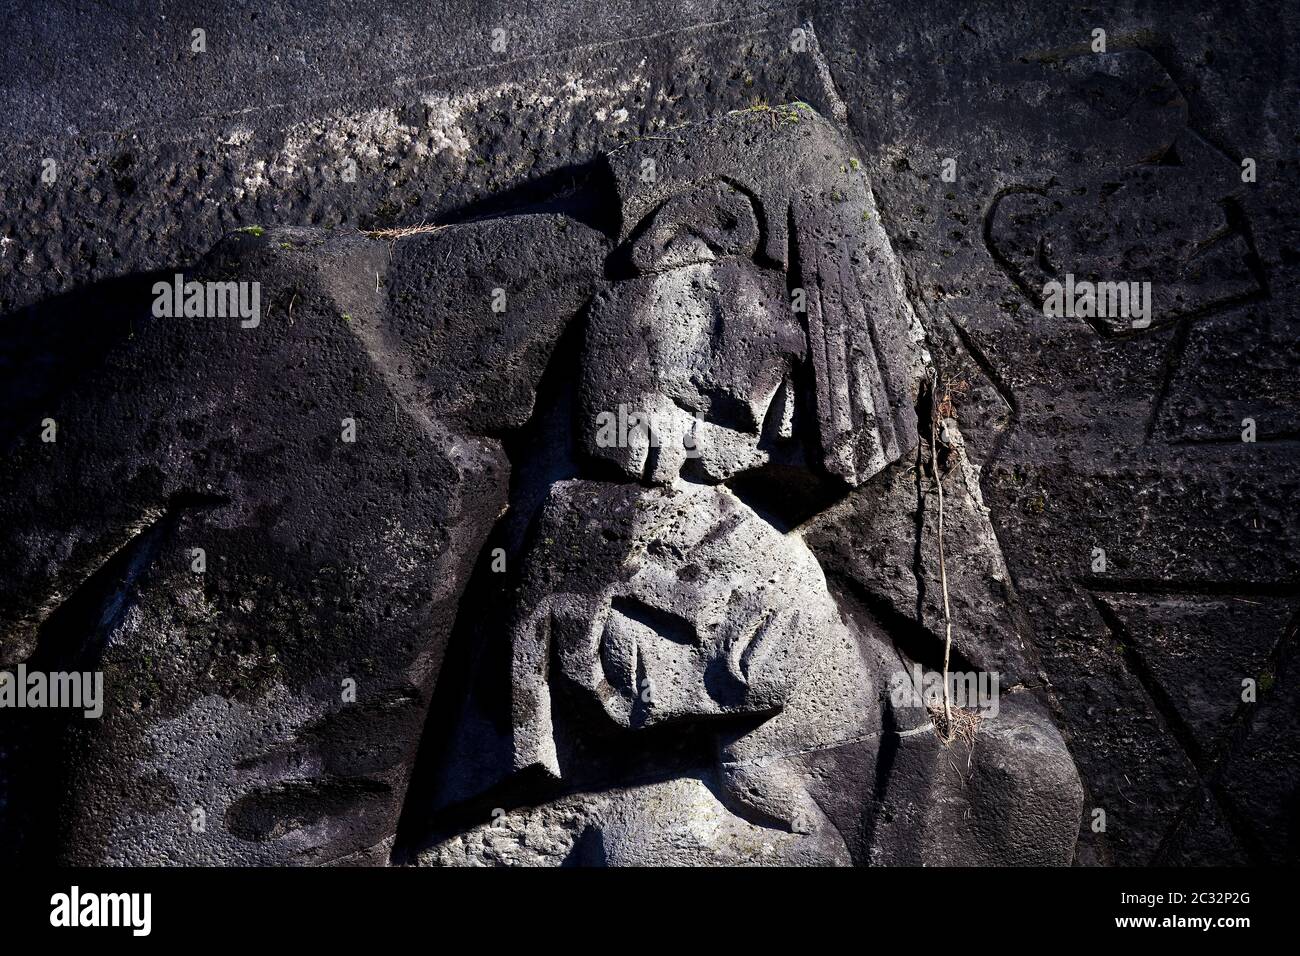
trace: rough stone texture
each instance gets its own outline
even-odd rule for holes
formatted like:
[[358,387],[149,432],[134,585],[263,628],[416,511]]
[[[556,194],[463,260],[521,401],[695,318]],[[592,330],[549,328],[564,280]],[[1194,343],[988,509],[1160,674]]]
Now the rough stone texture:
[[505,812],[490,822],[419,853],[420,866],[757,866],[786,865],[842,866],[851,863],[840,840],[829,830],[815,836],[753,824],[731,813],[708,781],[689,775],[677,779],[561,800],[541,808]]
[[[887,4],[736,2],[503,5],[135,5],[65,2],[10,10],[0,53],[0,317],[0,665],[103,666],[110,698],[101,723],[41,713],[0,714],[0,853],[91,862],[719,862],[744,861],[1189,863],[1294,862],[1300,853],[1300,699],[1296,677],[1298,346],[1295,9],[1257,0],[1215,9],[1127,0],[1102,10],[1041,3]],[[1003,710],[980,726],[969,770],[958,743],[938,751],[927,715],[874,706],[895,745],[885,787],[878,743],[820,741],[792,772],[831,826],[787,829],[737,816],[726,800],[713,729],[593,752],[608,800],[527,773],[511,779],[509,618],[537,512],[556,483],[579,478],[659,494],[679,480],[708,483],[808,550],[858,647],[934,668],[944,635],[937,565],[935,464],[942,475],[955,666],[1003,674]],[[262,281],[263,324],[150,318],[149,282],[174,271]],[[1152,326],[1042,314],[1042,283],[1061,274],[1153,282]],[[700,459],[593,447],[590,415],[625,400],[707,435]],[[780,308],[794,288],[814,289],[802,343]],[[359,238],[353,229],[428,223],[450,228],[398,240]],[[700,356],[710,322],[740,316],[713,361]],[[207,838],[195,843],[187,812],[210,804]],[[648,316],[656,337],[617,325],[627,315]],[[197,540],[210,561],[201,581],[188,567]],[[358,679],[358,705],[340,703],[342,677]],[[61,424],[55,446],[37,440],[45,416]],[[359,422],[357,446],[338,441],[345,415]],[[639,177],[648,157],[667,174],[652,187]],[[591,357],[634,346],[644,363]],[[208,53],[190,52],[191,28],[207,30]],[[937,463],[926,417],[939,405]],[[1096,27],[1107,30],[1107,53],[1088,49]],[[841,394],[847,368],[866,385]],[[499,286],[512,309],[490,311]]]
[[[446,240],[421,234],[392,243],[305,228],[236,236],[219,246],[193,274],[203,277],[259,277],[263,305],[261,322],[245,329],[238,318],[155,318],[144,308],[96,372],[46,398],[47,414],[59,424],[58,441],[45,445],[29,430],[14,437],[3,468],[5,662],[54,669],[102,669],[111,692],[104,718],[22,736],[13,775],[41,782],[16,801],[57,821],[53,851],[63,859],[91,863],[242,863],[327,862],[391,842],[442,654],[471,562],[505,503],[510,466],[498,442],[479,435],[527,417],[528,406],[498,402],[494,413],[473,424],[458,394],[439,387],[426,330],[405,308],[406,286],[387,282],[391,262],[417,261]],[[491,386],[524,393],[540,377],[566,307],[572,312],[599,268],[600,237],[574,222],[554,266],[541,267],[560,229],[553,216],[500,219],[461,238],[473,244],[486,232],[513,255],[500,280],[520,290],[511,322],[500,322],[496,340],[460,331],[456,347],[494,349]],[[527,278],[544,275],[567,291],[558,299],[532,293]],[[202,836],[189,829],[194,807],[210,820]],[[492,315],[488,296],[461,314]],[[81,317],[52,315],[73,336]],[[194,573],[192,548],[203,548],[206,570]],[[343,700],[344,680],[356,685],[356,703]]]
[[[954,402],[1007,565],[1061,713],[1062,728],[1088,790],[1079,857],[1084,864],[1295,859],[1297,773],[1280,680],[1241,710],[1241,679],[1256,676],[1249,656],[1214,661],[1237,680],[1218,684],[1214,709],[1234,712],[1225,748],[1204,760],[1180,731],[1175,707],[1190,688],[1159,685],[1099,605],[1116,592],[1147,620],[1174,601],[1238,601],[1252,623],[1207,625],[1221,645],[1242,633],[1274,633],[1272,666],[1283,670],[1295,647],[1296,540],[1295,393],[1283,381],[1296,370],[1295,227],[1296,74],[1278,57],[1296,31],[1295,11],[1270,4],[1246,4],[1231,13],[1169,4],[1124,4],[1102,11],[980,4],[937,22],[903,14],[866,20],[835,4],[816,12],[819,40],[860,141],[885,222],[950,383]],[[1000,258],[997,228],[1013,224],[1000,207],[1022,194],[1055,196],[1050,262],[1060,270],[1094,262],[1170,291],[1151,328],[1118,334],[1082,319],[1046,319]],[[1109,56],[1101,60],[1087,47],[1094,27],[1107,29]],[[1233,175],[1247,156],[1266,172],[1250,185]],[[944,157],[959,161],[955,183],[939,178]],[[1245,417],[1257,421],[1258,442],[1240,441]],[[1093,807],[1107,811],[1106,832],[1091,830]],[[1092,572],[1093,548],[1105,549],[1108,571]],[[1213,241],[1188,260],[1196,235]],[[1270,757],[1244,765],[1245,752]],[[1089,241],[1083,261],[1070,251]],[[891,95],[877,95],[884,75]]]
[[903,734],[891,759],[888,779],[871,837],[870,861],[874,865],[1052,866],[1071,862],[1082,793],[1075,768],[1053,724],[1040,709],[1018,697],[1004,700],[998,717],[981,723],[973,740],[945,745],[932,733]]

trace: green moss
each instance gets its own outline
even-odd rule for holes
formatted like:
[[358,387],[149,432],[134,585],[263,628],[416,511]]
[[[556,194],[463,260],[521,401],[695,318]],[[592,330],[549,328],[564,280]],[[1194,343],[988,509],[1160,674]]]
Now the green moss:
[[258,237],[263,236],[265,229],[259,225],[250,225],[236,230],[237,232],[252,235]]
[[763,113],[769,114],[774,125],[781,122],[795,124],[800,121],[799,108],[812,109],[804,103],[798,102],[789,105],[772,107],[760,98],[752,107],[731,111],[728,115]]
[[392,224],[401,214],[403,205],[391,196],[384,199],[375,210],[374,217],[379,222]]

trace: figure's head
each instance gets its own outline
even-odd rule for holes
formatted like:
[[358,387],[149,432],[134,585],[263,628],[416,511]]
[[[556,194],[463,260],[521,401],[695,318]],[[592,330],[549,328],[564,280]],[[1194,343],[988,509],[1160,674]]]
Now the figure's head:
[[[924,375],[922,335],[860,164],[841,135],[807,106],[798,104],[774,110],[741,111],[700,127],[689,145],[668,135],[631,143],[606,157],[624,216],[612,270],[625,276],[597,299],[589,314],[581,383],[580,426],[585,450],[646,484],[668,484],[695,458],[693,479],[718,482],[767,462],[774,441],[808,436],[814,462],[828,475],[852,488],[908,453],[917,439],[915,405]],[[598,423],[629,414],[647,417],[654,432],[620,429],[614,442]]]
[[735,186],[716,179],[668,200],[650,219],[644,232],[630,244],[630,258],[639,274],[616,285],[597,300],[590,312],[581,379],[583,425],[634,415],[646,416],[650,428],[630,429],[612,441],[597,434],[588,449],[649,483],[671,483],[691,458],[699,462],[701,476],[718,482],[766,460],[762,444],[790,437],[794,399],[793,376],[806,354],[806,336],[797,314],[791,311],[784,272],[755,264],[759,230],[751,198]]
[[[607,714],[613,724],[626,729],[725,716],[773,714],[781,710],[812,658],[842,623],[815,558],[798,537],[781,533],[723,487],[693,486],[656,491],[630,486],[565,481],[555,486],[540,521],[537,546],[527,560],[548,566],[546,579],[525,582],[526,606],[516,624],[516,684],[524,683],[515,725],[549,721],[550,694],[556,678]],[[538,678],[549,684],[540,695]],[[558,675],[547,668],[558,663]]]

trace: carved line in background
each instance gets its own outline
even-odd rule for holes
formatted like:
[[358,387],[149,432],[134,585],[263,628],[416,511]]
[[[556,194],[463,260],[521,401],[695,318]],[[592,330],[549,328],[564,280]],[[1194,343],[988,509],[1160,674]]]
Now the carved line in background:
[[[1197,817],[1200,797],[1207,795],[1228,825],[1235,839],[1254,864],[1267,862],[1268,856],[1247,817],[1240,812],[1224,787],[1221,778],[1224,770],[1250,735],[1254,711],[1264,703],[1262,696],[1253,705],[1241,700],[1221,732],[1218,741],[1208,752],[1203,749],[1169,697],[1164,687],[1146,664],[1136,642],[1114,610],[1107,605],[1098,593],[1133,593],[1156,597],[1161,593],[1155,589],[1134,591],[1116,586],[1088,592],[1088,597],[1098,615],[1124,651],[1121,658],[1126,668],[1139,682],[1165,726],[1197,773],[1198,785],[1183,801],[1148,863],[1163,862]],[[1294,640],[1300,613],[1294,611],[1291,621],[1269,655],[1267,666],[1274,672],[1283,666]],[[1226,593],[1212,587],[1168,583],[1162,593],[1219,595]],[[1295,595],[1295,588],[1283,589],[1256,585],[1251,593]]]

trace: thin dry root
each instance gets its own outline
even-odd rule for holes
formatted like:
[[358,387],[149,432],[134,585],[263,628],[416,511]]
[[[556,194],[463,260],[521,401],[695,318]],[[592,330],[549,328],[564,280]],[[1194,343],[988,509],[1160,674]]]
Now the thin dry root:
[[947,745],[959,740],[966,743],[968,747],[973,748],[978,728],[984,717],[979,712],[957,708],[945,708],[939,705],[930,705],[928,709],[937,734],[942,742]]

